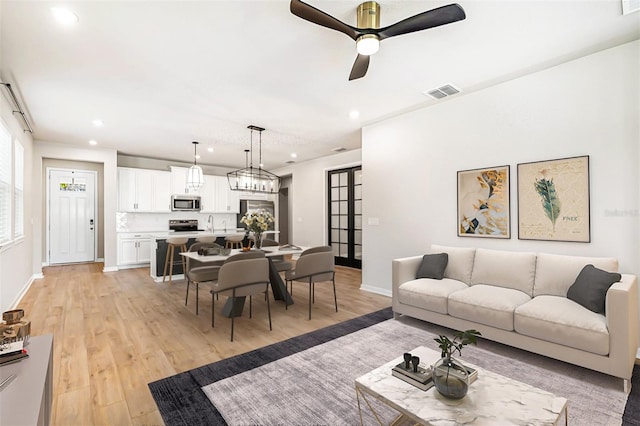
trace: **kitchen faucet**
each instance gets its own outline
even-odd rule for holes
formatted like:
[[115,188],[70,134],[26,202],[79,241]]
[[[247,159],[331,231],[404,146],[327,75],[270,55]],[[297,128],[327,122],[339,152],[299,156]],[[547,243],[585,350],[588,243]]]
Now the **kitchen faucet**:
[[212,215],[210,214],[207,221],[208,225],[210,225],[210,229],[213,234],[214,230],[214,220]]

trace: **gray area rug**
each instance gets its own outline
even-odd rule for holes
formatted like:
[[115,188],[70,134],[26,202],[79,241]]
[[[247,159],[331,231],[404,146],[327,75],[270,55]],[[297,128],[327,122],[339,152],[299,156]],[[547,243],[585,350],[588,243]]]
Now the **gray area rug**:
[[[425,346],[438,350],[433,338],[438,334],[451,332],[447,329],[403,316],[402,320],[388,320],[267,364],[205,386],[202,389],[229,425],[360,425],[360,420],[354,385],[355,379],[382,364],[418,346]],[[477,346],[464,348],[462,359],[489,370],[567,398],[570,425],[620,425],[627,397],[622,388],[622,381],[606,375],[482,339]],[[391,421],[396,413],[379,404],[385,421]],[[364,424],[378,424],[363,405]]]

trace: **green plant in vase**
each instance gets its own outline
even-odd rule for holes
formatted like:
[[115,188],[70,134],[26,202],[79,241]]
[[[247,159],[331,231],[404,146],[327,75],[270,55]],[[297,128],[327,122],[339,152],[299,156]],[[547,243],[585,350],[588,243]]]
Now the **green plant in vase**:
[[434,339],[438,344],[441,351],[441,359],[434,364],[433,373],[433,378],[434,384],[439,392],[446,397],[455,399],[459,399],[465,396],[468,390],[469,384],[469,376],[466,367],[452,356],[457,352],[460,356],[463,347],[469,344],[477,344],[477,337],[482,335],[478,330],[466,330],[454,334],[453,341],[443,334]]

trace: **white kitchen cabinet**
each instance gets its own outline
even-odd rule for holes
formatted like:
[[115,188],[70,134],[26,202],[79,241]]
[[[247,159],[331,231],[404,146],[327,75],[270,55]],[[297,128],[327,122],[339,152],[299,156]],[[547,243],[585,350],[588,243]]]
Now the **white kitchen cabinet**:
[[239,213],[239,191],[232,191],[229,186],[227,176],[215,176],[216,189],[215,196],[215,208],[217,213]]
[[172,194],[180,194],[201,195],[202,188],[199,190],[194,190],[187,187],[187,180],[188,168],[184,167],[171,166],[171,182]]
[[152,171],[152,212],[171,212],[171,173],[164,171]]
[[209,175],[204,175],[204,183],[203,187],[200,192],[201,198],[201,213],[217,213],[216,192],[217,194],[217,176]]
[[119,211],[126,212],[148,212],[152,210],[152,175],[150,170],[127,168],[118,168],[118,189]]
[[118,233],[118,241],[117,260],[118,266],[139,265],[149,264],[151,259],[150,240],[150,236],[147,234],[133,233]]
[[118,189],[119,211],[126,212],[170,212],[170,199],[171,193],[170,188],[171,178],[171,174],[168,172],[144,169],[126,168],[118,168]]

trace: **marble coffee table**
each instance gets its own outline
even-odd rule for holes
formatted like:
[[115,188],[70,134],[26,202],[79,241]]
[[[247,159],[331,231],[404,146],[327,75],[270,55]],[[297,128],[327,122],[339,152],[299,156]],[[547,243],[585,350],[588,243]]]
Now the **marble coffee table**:
[[[383,423],[370,396],[399,412],[400,416],[393,424],[406,420],[428,425],[437,424],[496,425],[557,425],[564,415],[564,424],[568,426],[567,399],[556,396],[548,392],[470,364],[470,366],[478,369],[478,378],[470,387],[466,396],[458,400],[446,399],[433,387],[427,391],[423,391],[391,375],[391,368],[404,360],[401,356],[356,379],[355,385],[361,422],[362,423],[361,398],[373,413],[379,423]],[[413,355],[419,356],[422,364],[431,365],[440,358],[440,353],[425,347],[419,347],[409,352]]]

